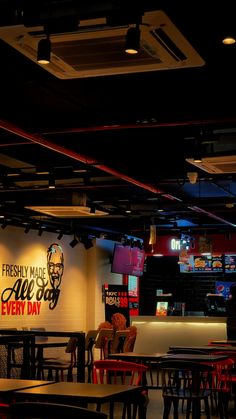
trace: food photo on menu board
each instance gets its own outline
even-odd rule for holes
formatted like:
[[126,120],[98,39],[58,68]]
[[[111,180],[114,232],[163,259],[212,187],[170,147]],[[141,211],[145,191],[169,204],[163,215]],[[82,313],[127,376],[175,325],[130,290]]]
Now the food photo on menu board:
[[212,261],[211,256],[194,256],[194,271],[211,271],[212,269]]
[[212,271],[217,272],[223,272],[223,259],[222,255],[217,255],[219,256],[215,255],[217,256],[212,256]]

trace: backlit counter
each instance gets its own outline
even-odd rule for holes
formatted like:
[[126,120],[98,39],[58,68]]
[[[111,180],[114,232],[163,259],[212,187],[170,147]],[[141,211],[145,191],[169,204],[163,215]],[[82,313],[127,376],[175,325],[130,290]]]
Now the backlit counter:
[[207,345],[210,340],[219,340],[227,338],[226,327],[226,317],[192,317],[188,316],[184,317],[174,316],[167,317],[143,316],[138,316],[136,317],[131,317],[131,324],[137,327],[137,336],[134,349],[134,352],[155,352],[166,353],[170,346],[198,346]]

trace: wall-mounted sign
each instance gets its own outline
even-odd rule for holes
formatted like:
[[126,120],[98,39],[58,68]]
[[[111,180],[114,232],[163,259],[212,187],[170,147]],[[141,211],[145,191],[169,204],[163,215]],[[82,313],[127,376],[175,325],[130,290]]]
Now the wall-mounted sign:
[[4,263],[0,266],[1,272],[1,277],[5,283],[9,281],[9,285],[1,291],[1,316],[18,315],[40,315],[41,304],[48,304],[49,309],[53,310],[57,305],[60,293],[60,287],[64,270],[64,258],[62,248],[59,244],[53,243],[48,247],[46,256],[47,262],[47,268],[41,266],[21,265]]

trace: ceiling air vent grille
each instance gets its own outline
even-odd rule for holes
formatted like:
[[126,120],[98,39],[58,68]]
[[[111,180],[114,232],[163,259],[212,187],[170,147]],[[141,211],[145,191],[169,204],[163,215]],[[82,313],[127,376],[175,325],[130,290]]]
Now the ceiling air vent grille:
[[203,170],[209,173],[215,174],[220,173],[218,174],[236,173],[236,155],[233,155],[229,156],[206,157],[202,158],[202,163],[197,163],[191,158],[187,158],[186,161]]
[[[111,27],[107,25],[105,18],[81,21],[77,32],[54,34],[50,36],[52,47],[51,63],[42,67],[60,79],[90,77],[143,72],[201,66],[205,64],[204,60],[199,55],[164,12],[159,10],[145,13],[142,18],[141,33],[141,45],[140,52],[134,56],[130,56],[124,53],[124,47],[127,30],[127,26]],[[21,25],[0,28],[0,38],[36,63],[38,41],[44,37],[42,27],[28,28]]]

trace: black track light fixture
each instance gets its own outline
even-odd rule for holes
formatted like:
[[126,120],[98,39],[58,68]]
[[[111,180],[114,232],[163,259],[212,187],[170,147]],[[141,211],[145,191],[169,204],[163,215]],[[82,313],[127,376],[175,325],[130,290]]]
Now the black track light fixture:
[[128,54],[136,54],[139,52],[140,46],[140,31],[138,23],[135,27],[130,27],[127,32],[126,37],[125,52]]
[[61,232],[60,231],[57,237],[58,240],[61,240],[63,236],[63,233]]
[[37,61],[40,65],[41,64],[45,65],[50,63],[51,49],[51,42],[48,34],[47,37],[42,39],[38,42]]
[[76,237],[75,235],[73,239],[69,244],[73,249],[79,242],[79,241]]
[[31,227],[29,223],[28,226],[27,224],[24,231],[26,235],[27,234],[28,234],[30,230]]

